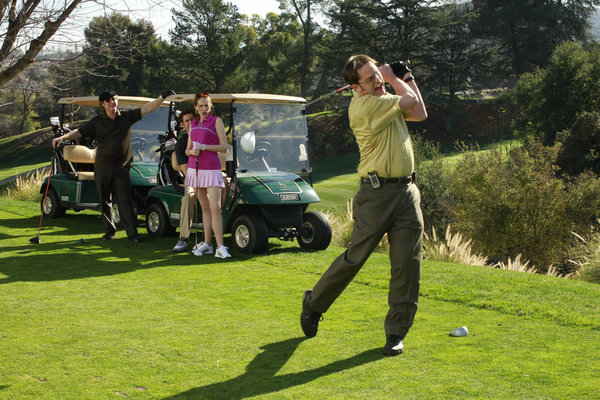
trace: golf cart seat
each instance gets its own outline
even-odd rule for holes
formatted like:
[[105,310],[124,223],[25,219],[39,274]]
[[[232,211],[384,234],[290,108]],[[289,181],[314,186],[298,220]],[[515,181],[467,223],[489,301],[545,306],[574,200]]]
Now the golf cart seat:
[[82,145],[65,145],[63,148],[63,157],[65,161],[67,161],[71,169],[71,174],[79,180],[94,180],[93,164],[95,163],[96,149],[91,149]]

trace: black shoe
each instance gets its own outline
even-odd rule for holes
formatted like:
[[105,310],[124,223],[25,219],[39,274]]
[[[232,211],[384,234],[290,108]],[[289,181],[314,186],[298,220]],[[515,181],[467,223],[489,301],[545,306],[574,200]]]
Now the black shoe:
[[383,354],[389,356],[395,356],[403,353],[404,349],[403,339],[397,335],[386,335],[387,340],[385,345],[383,348]]
[[129,237],[129,240],[134,243],[140,243],[141,241],[141,240],[138,235]]
[[106,233],[102,236],[102,240],[110,240],[115,238],[115,234],[112,234]]
[[303,331],[306,336],[310,338],[316,336],[318,330],[318,326],[319,322],[322,318],[322,313],[317,312],[311,309],[309,305],[310,297],[312,293],[312,290],[305,290],[303,297],[301,317],[301,326]]

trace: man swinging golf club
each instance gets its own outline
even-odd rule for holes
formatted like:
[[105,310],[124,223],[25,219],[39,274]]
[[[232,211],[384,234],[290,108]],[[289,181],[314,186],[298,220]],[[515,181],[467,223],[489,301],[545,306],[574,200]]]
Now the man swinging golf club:
[[[365,55],[355,55],[350,58],[343,69],[343,76],[354,92],[348,111],[350,126],[356,138],[361,155],[358,170],[361,183],[353,202],[353,229],[348,249],[335,260],[312,289],[304,292],[301,316],[301,326],[307,338],[316,336],[320,319],[359,271],[382,238],[387,233],[390,246],[391,275],[388,298],[389,308],[385,322],[386,342],[382,353],[392,356],[402,353],[404,349],[403,339],[412,325],[418,302],[422,248],[423,218],[420,207],[420,193],[414,182],[414,162],[412,145],[405,121],[421,121],[427,118],[426,109],[413,76],[405,63],[396,63],[395,71],[388,63],[378,67],[373,59]],[[385,85],[386,81],[394,89],[395,95],[387,93]]]
[[77,140],[82,137],[96,140],[97,146],[94,173],[96,186],[101,204],[102,217],[105,233],[101,238],[109,240],[115,237],[116,229],[112,217],[111,206],[111,198],[117,201],[119,212],[128,237],[134,243],[140,242],[136,226],[136,220],[130,201],[131,188],[129,171],[132,158],[132,150],[130,132],[131,126],[145,115],[157,109],[162,103],[165,98],[175,93],[171,90],[167,90],[154,100],[137,109],[125,111],[118,110],[118,93],[113,90],[108,90],[101,93],[98,101],[105,112],[91,119],[79,128],[52,140],[52,145],[55,149],[63,140]]

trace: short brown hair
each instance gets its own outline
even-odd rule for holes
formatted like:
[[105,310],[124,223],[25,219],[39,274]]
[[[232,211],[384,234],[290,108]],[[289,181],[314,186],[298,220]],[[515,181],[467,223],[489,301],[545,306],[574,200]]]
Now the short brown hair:
[[194,115],[194,119],[196,116],[196,110],[190,107],[185,109],[180,113],[179,119],[182,124],[183,122],[183,117],[188,114],[190,114]]
[[359,80],[357,70],[359,69],[364,65],[370,62],[376,65],[376,61],[370,57],[364,54],[360,54],[358,55],[354,55],[349,58],[347,62],[343,68],[342,73],[345,80],[349,84],[358,84]]

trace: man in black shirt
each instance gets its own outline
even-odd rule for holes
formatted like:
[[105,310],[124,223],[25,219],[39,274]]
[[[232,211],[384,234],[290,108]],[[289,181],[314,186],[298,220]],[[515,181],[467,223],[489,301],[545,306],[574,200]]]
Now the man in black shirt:
[[112,89],[100,94],[99,99],[100,106],[104,109],[104,113],[93,118],[80,127],[52,140],[52,145],[55,149],[62,140],[77,140],[82,137],[96,140],[97,145],[94,171],[95,181],[101,204],[102,217],[105,233],[101,238],[108,240],[115,237],[116,228],[113,222],[110,205],[111,201],[111,194],[117,202],[120,215],[128,237],[134,243],[141,242],[137,233],[136,222],[137,216],[133,215],[133,210],[130,201],[130,193],[131,189],[129,172],[132,155],[130,132],[131,126],[145,115],[157,109],[168,96],[175,93],[169,89],[156,99],[137,109],[124,111],[118,110],[118,93]]
[[[186,186],[181,200],[180,219],[180,236],[178,241],[173,250],[175,252],[183,252],[187,250],[194,208],[196,207],[196,196],[194,188]],[[179,132],[174,152],[180,170],[187,176],[188,161],[188,157],[185,153],[187,145],[191,122],[195,119],[195,111],[192,107],[182,111],[180,115],[180,120],[184,128]]]

